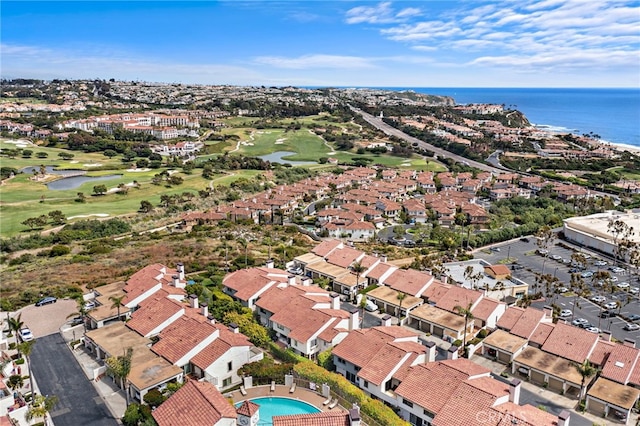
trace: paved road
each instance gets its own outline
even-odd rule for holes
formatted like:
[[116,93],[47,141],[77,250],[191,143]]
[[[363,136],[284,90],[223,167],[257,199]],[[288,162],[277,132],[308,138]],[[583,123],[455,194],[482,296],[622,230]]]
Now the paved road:
[[440,157],[450,158],[457,162],[471,166],[481,170],[496,173],[500,173],[505,171],[505,169],[501,169],[484,164],[452,153],[441,148],[436,147],[421,140],[411,136],[387,124],[383,120],[354,107],[350,107],[353,111],[361,115],[366,121],[386,134],[400,138],[412,144],[417,144],[418,147],[435,153]]
[[59,400],[51,414],[55,426],[114,426],[118,424],[99,395],[82,370],[60,334],[53,334],[45,337],[38,338],[31,355],[32,371],[41,393],[45,395],[56,395]]

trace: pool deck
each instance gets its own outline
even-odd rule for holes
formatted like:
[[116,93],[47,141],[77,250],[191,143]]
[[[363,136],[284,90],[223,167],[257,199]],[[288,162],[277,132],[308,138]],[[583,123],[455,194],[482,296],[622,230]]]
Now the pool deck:
[[265,386],[258,386],[246,389],[247,395],[242,395],[239,389],[230,393],[225,393],[225,396],[230,394],[234,404],[248,399],[252,399],[262,397],[282,397],[304,401],[323,411],[346,411],[339,405],[330,410],[323,402],[327,399],[314,391],[297,386],[295,391],[292,393],[289,392],[290,388],[288,386],[280,385],[275,385],[275,391],[271,392],[269,384]]

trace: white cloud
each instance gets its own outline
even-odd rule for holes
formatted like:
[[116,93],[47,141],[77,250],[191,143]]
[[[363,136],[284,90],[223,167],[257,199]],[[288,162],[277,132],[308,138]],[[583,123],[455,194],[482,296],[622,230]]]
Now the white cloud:
[[346,12],[346,22],[349,24],[357,24],[361,23],[378,24],[405,22],[409,18],[421,15],[422,13],[420,9],[411,7],[405,8],[397,12],[391,7],[391,2],[382,2],[374,6],[360,6],[352,8]]
[[320,68],[341,69],[360,69],[373,67],[371,61],[365,58],[353,56],[328,55],[322,54],[316,54],[314,55],[306,55],[295,58],[291,58],[271,56],[264,56],[255,58],[255,62],[259,64],[268,65],[279,68],[298,69]]

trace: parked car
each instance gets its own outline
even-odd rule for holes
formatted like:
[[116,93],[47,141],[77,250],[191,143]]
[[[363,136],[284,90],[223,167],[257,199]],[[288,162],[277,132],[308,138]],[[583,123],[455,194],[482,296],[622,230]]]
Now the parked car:
[[547,256],[548,254],[548,250],[544,249],[539,249],[535,251],[537,252],[536,253],[542,256]]
[[628,321],[635,321],[640,320],[640,314],[630,314],[632,315],[628,315],[627,318]]
[[35,303],[35,306],[41,306],[49,304],[56,303],[57,302],[57,298],[53,297],[43,297],[45,298],[41,299]]
[[628,323],[622,328],[628,331],[633,331],[640,330],[640,325],[633,323]]
[[74,326],[79,325],[84,323],[83,319],[81,316],[77,316],[70,320],[71,327],[72,326]]
[[588,322],[584,322],[584,323],[579,324],[579,327],[585,329],[595,327],[595,326]]
[[604,305],[605,310],[606,309],[616,309],[617,307],[617,303],[615,302],[609,302]]
[[610,269],[612,272],[618,274],[626,272],[625,269],[624,269],[620,267],[614,267]]
[[565,287],[560,287],[557,289],[559,293],[565,293],[569,291],[569,289]]
[[549,257],[553,260],[560,261],[562,260],[562,257],[559,255],[556,254],[552,255]]
[[591,332],[592,333],[596,333],[596,334],[600,333],[600,329],[596,327],[589,327],[584,330]]
[[588,322],[586,319],[582,318],[577,318],[572,321],[572,325],[576,326],[580,326],[582,324],[587,324]]
[[589,271],[582,272],[580,276],[583,278],[591,278],[593,276],[593,272]]
[[630,284],[627,282],[621,282],[615,285],[620,289],[626,289],[630,287]]
[[614,283],[618,282],[619,278],[618,280],[618,277],[614,276],[610,278],[610,281]]
[[490,250],[494,252],[499,252],[502,250],[498,247],[491,247]]
[[597,260],[599,261],[595,261],[594,264],[596,266],[606,266],[608,263],[606,261],[602,260]]
[[633,287],[629,289],[630,293],[634,294],[638,294],[640,291],[640,287]]
[[366,310],[370,312],[373,312],[379,309],[376,303],[370,300],[367,300],[365,307]]
[[512,264],[511,267],[512,270],[520,270],[524,269],[524,266],[519,264]]
[[607,299],[603,296],[594,296],[590,298],[590,300],[596,303],[604,303],[606,300]]
[[30,329],[25,327],[19,330],[20,339],[24,342],[26,342],[30,341],[34,339],[34,337]]
[[568,317],[572,315],[572,311],[568,309],[563,309],[560,313],[560,317]]
[[615,317],[616,315],[614,311],[608,310],[603,310],[599,315],[599,317],[604,318],[608,318]]

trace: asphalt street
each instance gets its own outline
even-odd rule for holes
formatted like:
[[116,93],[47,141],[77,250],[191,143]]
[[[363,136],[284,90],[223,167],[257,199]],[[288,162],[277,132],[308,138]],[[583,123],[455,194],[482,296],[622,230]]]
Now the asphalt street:
[[50,414],[56,426],[114,426],[118,424],[104,402],[88,379],[60,334],[57,333],[38,338],[31,355],[32,373],[36,379],[40,392],[44,395],[54,395],[58,398],[58,402]]

